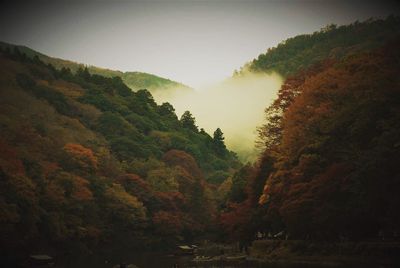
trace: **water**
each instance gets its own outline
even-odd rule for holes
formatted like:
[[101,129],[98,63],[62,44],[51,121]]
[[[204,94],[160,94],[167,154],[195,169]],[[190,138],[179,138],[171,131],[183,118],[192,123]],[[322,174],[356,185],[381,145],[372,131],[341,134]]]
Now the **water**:
[[194,263],[190,261],[194,258],[191,256],[183,256],[179,257],[161,253],[156,253],[144,252],[131,254],[127,257],[116,257],[114,254],[114,259],[108,258],[105,255],[101,256],[88,256],[80,258],[75,258],[56,263],[56,267],[63,268],[87,268],[91,267],[96,268],[111,268],[121,263],[121,261],[127,264],[133,264],[140,268],[173,268],[175,264],[180,268],[325,268],[329,267],[342,268],[348,267],[359,268],[393,268],[396,266],[386,266],[370,264],[371,265],[341,265],[333,263],[323,265],[319,264],[296,263],[296,264],[284,262],[269,264],[262,264],[251,261],[224,262],[218,261],[211,263]]

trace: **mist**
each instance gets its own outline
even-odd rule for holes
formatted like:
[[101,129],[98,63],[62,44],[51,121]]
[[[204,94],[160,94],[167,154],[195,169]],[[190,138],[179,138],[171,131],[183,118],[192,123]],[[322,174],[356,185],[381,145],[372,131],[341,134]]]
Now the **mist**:
[[219,83],[192,91],[182,90],[178,88],[171,90],[160,90],[153,93],[155,99],[158,103],[167,102],[171,103],[175,108],[177,114],[179,118],[184,111],[189,110],[193,115],[199,128],[204,128],[211,136],[218,126],[223,131],[225,138],[225,143],[229,149],[237,153],[240,159],[245,162],[256,160],[257,152],[254,146],[257,134],[256,127],[262,124],[264,119],[264,110],[275,98],[283,80],[277,73],[267,74],[261,74],[247,73],[235,77],[229,78]]

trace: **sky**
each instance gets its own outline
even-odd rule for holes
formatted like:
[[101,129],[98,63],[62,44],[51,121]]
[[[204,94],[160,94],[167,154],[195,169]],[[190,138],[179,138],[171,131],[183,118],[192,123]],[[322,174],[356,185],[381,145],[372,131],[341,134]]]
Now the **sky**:
[[180,82],[195,88],[201,88],[225,79],[232,75],[233,71],[285,39],[299,34],[315,32],[329,23],[347,24],[357,20],[361,21],[371,17],[384,17],[392,13],[399,14],[399,7],[395,2],[341,1],[322,0],[318,1],[193,1],[96,1],[59,1],[3,2],[0,11],[0,40],[26,46],[48,55],[92,65],[124,71],[140,71],[154,74]]

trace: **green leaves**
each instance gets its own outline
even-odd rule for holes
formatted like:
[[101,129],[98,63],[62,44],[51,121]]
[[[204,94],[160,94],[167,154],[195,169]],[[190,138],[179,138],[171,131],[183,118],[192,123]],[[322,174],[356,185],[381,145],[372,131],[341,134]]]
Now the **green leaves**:
[[196,125],[195,124],[195,119],[191,113],[190,111],[185,111],[182,115],[180,119],[180,122],[183,127],[192,131],[197,132],[198,132],[198,129]]

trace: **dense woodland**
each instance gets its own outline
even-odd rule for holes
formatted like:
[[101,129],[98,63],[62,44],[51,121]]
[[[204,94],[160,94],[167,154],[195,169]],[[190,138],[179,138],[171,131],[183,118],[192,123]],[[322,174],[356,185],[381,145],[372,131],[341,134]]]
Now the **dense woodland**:
[[25,248],[58,246],[86,250],[100,245],[112,247],[113,243],[143,248],[161,248],[207,235],[209,230],[214,228],[217,219],[218,185],[233,173],[241,165],[234,154],[226,149],[222,131],[218,128],[212,136],[196,126],[194,118],[188,110],[179,120],[169,102],[157,105],[148,91],[144,89],[134,92],[124,84],[119,77],[110,78],[90,74],[88,69],[78,69],[76,74],[65,68],[59,70],[42,62],[38,57],[30,58],[16,49],[1,52],[1,115],[0,164],[1,184],[0,191],[1,243],[2,251],[12,253]]
[[73,248],[83,252],[98,248],[123,246],[158,249],[170,247],[179,243],[210,239],[215,241],[251,243],[257,231],[274,234],[283,231],[288,238],[330,241],[347,240],[377,240],[379,232],[393,238],[400,229],[400,218],[397,211],[400,205],[400,37],[400,18],[391,16],[385,20],[370,20],[345,26],[329,26],[311,35],[302,35],[287,40],[244,67],[242,71],[265,72],[275,71],[286,77],[276,99],[265,111],[265,124],[259,127],[260,156],[256,163],[240,164],[235,154],[225,147],[223,133],[219,127],[211,136],[198,126],[189,110],[178,119],[170,103],[157,104],[149,91],[143,89],[133,92],[119,76],[109,77],[91,73],[88,68],[56,68],[34,55],[30,57],[16,48],[3,48],[0,58],[0,132],[0,227],[1,250],[11,255],[28,250],[33,246],[45,248]]
[[0,49],[12,51],[15,47],[22,53],[31,58],[37,57],[41,61],[52,66],[57,69],[65,68],[70,70],[74,73],[81,69],[87,68],[91,74],[101,75],[109,78],[120,77],[126,85],[135,91],[142,89],[146,89],[152,93],[156,92],[160,90],[167,91],[165,90],[172,91],[176,90],[186,92],[193,90],[191,88],[178,82],[174,81],[148,73],[138,72],[124,72],[116,70],[112,70],[90,65],[89,66],[72,61],[48,56],[25,46],[9,44],[0,41]]
[[328,58],[336,59],[340,59],[348,55],[370,50],[381,46],[392,39],[395,36],[400,34],[400,18],[395,16],[391,16],[386,19],[372,19],[362,22],[358,21],[349,25],[344,25],[338,26],[334,24],[328,25],[320,30],[310,34],[299,35],[283,41],[277,47],[269,48],[267,52],[258,56],[259,57],[245,65],[237,75],[246,71],[257,72],[269,72],[274,71],[285,77],[294,75],[298,72],[306,69]]
[[[233,188],[226,207],[221,214],[221,223],[232,240],[252,241],[257,230],[274,234],[282,232],[290,239],[305,239],[329,241],[350,240],[362,240],[397,239],[400,228],[400,219],[397,211],[400,205],[399,193],[400,189],[400,116],[400,33],[399,17],[390,17],[385,20],[371,20],[346,26],[326,28],[312,35],[295,37],[286,41],[262,55],[250,67],[263,66],[259,71],[267,72],[284,70],[282,74],[296,73],[287,77],[279,92],[277,98],[265,111],[265,124],[259,127],[259,138],[257,142],[261,152],[258,162],[252,167],[246,166],[241,169],[242,176],[236,177],[238,189]],[[283,63],[290,64],[294,62],[283,58],[295,55],[294,59],[306,57],[311,64],[317,55],[327,56],[306,68],[302,65],[284,67]],[[337,50],[348,51],[341,56],[329,57]],[[363,48],[349,51],[346,47],[351,42],[353,48]],[[277,57],[278,51],[282,59],[268,60]],[[308,41],[316,44],[310,47]],[[294,52],[293,47],[299,48]]]

